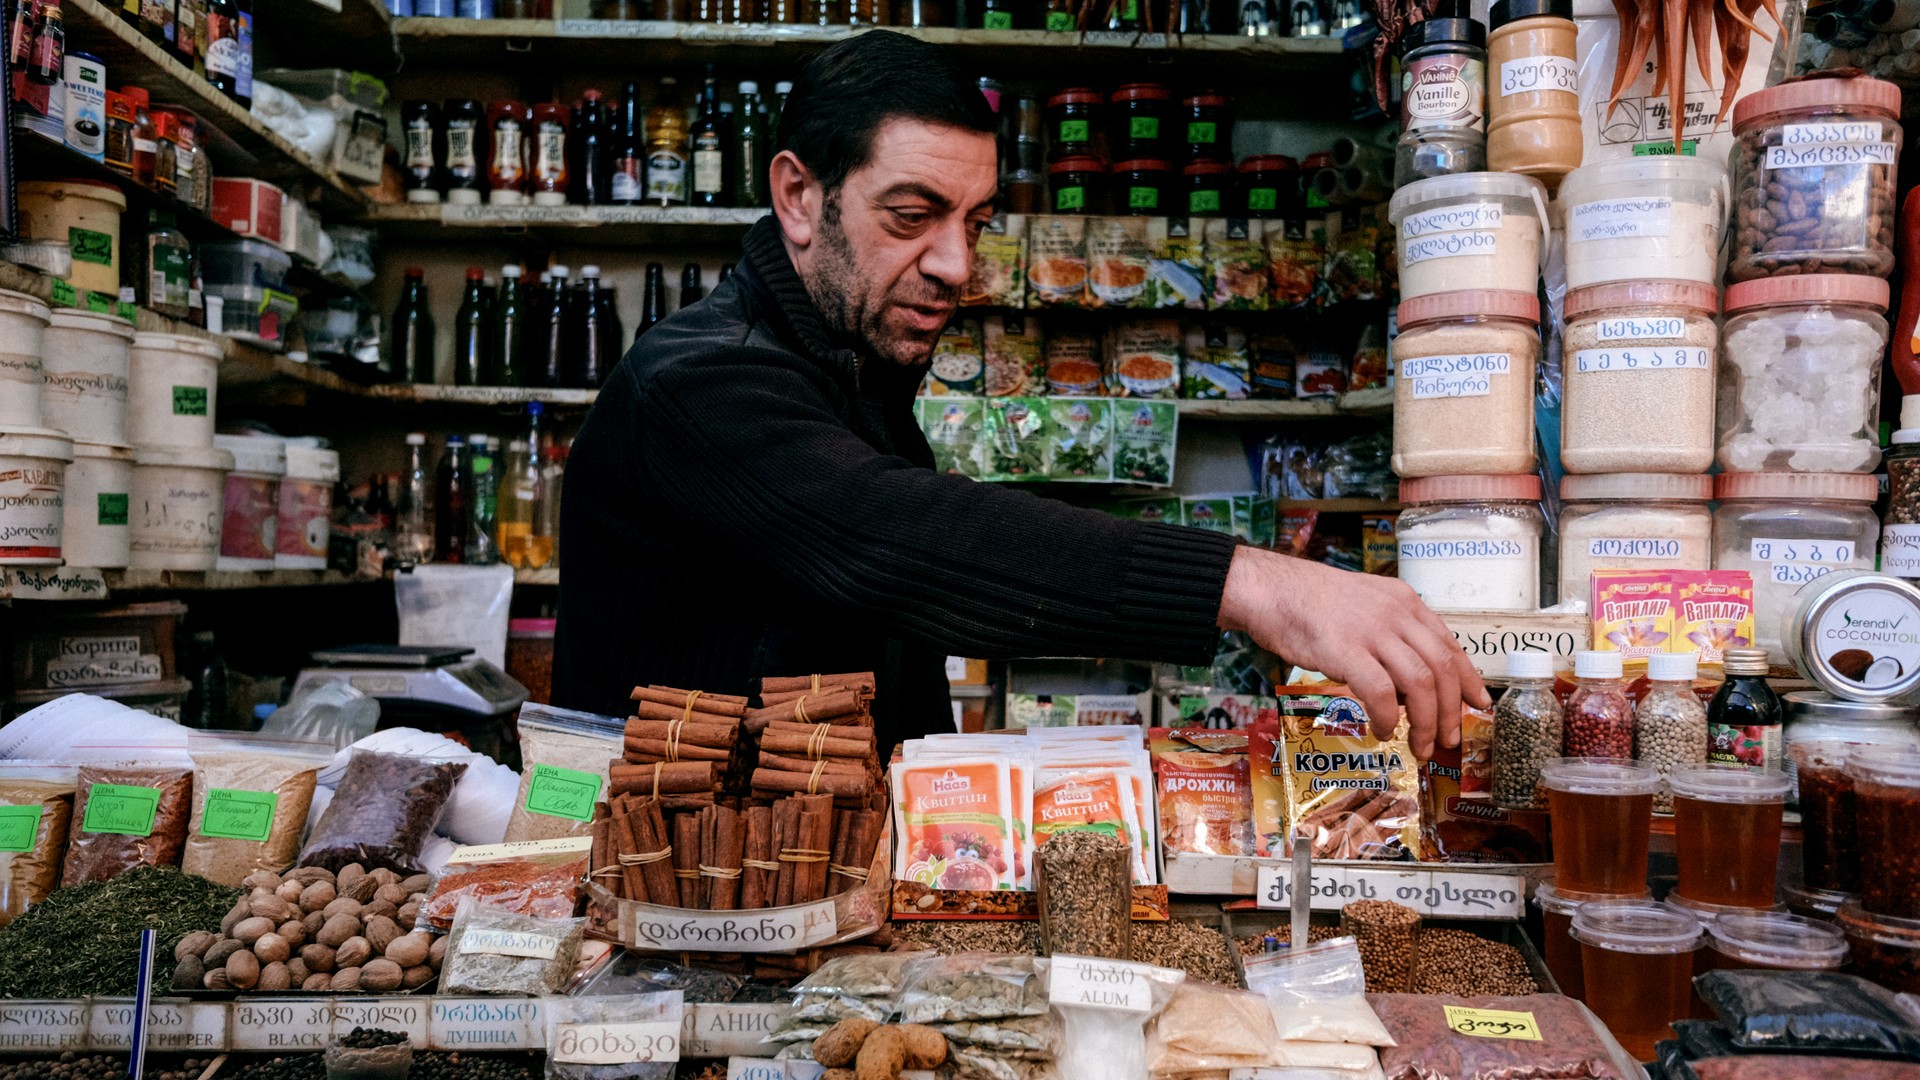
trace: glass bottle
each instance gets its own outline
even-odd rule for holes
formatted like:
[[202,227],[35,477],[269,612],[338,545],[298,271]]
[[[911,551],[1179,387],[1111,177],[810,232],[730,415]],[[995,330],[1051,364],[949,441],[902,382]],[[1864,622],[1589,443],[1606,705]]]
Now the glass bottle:
[[[768,133],[770,147],[779,145],[779,126],[793,88],[793,82],[784,80],[775,83],[774,95],[768,104],[766,129]],[[769,163],[772,155],[768,154]]]
[[704,207],[722,207],[729,204],[727,193],[726,152],[727,133],[720,114],[716,75],[709,64],[699,103],[700,115],[691,132],[692,187],[691,204]]
[[628,81],[623,86],[611,137],[610,161],[609,200],[613,205],[636,205],[642,202],[645,195],[647,161],[644,128],[637,84]]
[[492,338],[494,358],[494,373],[498,386],[518,387],[526,385],[526,354],[525,313],[520,285],[522,270],[520,266],[511,264],[502,267],[499,299],[494,312]]
[[1006,213],[1030,214],[1042,212],[1047,178],[1044,168],[1045,152],[1043,110],[1039,98],[1023,97],[1016,100],[1012,116],[1011,148],[1001,186],[1005,199]]
[[189,296],[191,281],[191,248],[186,235],[177,228],[175,216],[170,210],[149,210],[149,224],[145,241],[145,264],[144,295],[147,307],[170,318],[186,319],[190,311]]
[[184,726],[204,730],[219,730],[228,726],[229,701],[228,690],[228,666],[220,652],[213,631],[197,631],[192,636],[192,651],[195,658],[192,683],[181,721]]
[[469,435],[470,459],[469,469],[472,479],[472,490],[464,562],[474,565],[492,565],[500,560],[495,538],[498,488],[497,459],[497,440],[483,433]]
[[483,293],[483,272],[480,267],[470,266],[466,272],[466,285],[461,304],[456,312],[454,358],[454,386],[480,386],[497,385],[491,352],[492,334],[491,306]]
[[1409,28],[1402,40],[1402,77],[1401,134],[1396,145],[1394,182],[1396,187],[1427,177],[1485,170],[1486,37],[1484,24],[1465,18],[1430,18]]
[[509,442],[501,471],[497,532],[502,559],[516,569],[539,569],[545,567],[551,556],[550,550],[543,550],[535,543],[534,522],[540,495],[540,471],[537,455],[529,450],[526,439],[516,438]]
[[686,308],[700,301],[705,294],[701,278],[701,269],[698,263],[689,262],[683,266],[682,281],[678,310]]
[[392,321],[391,368],[392,376],[396,381],[408,383],[431,383],[434,376],[434,325],[429,308],[423,268],[415,266],[406,268],[401,296]]
[[1772,771],[1784,770],[1783,727],[1783,704],[1766,680],[1770,669],[1767,650],[1756,648],[1729,648],[1724,655],[1725,679],[1707,708],[1708,749],[1707,759],[1710,763],[1736,765]]
[[[1707,760],[1707,710],[1693,690],[1698,663],[1693,653],[1657,653],[1648,657],[1648,685],[1635,710],[1635,754],[1637,760],[1657,766],[1663,779],[1677,766],[1701,764]],[[1654,810],[1667,814],[1673,810],[1672,792],[1664,787],[1654,795]]]
[[486,179],[481,163],[481,149],[485,126],[485,116],[479,102],[473,99],[454,99],[446,102],[443,121],[445,143],[444,158],[446,201],[453,204],[476,205],[483,201]]
[[536,549],[542,545],[553,554],[549,557],[557,560],[561,528],[561,499],[564,481],[564,470],[567,450],[559,445],[545,447],[542,456],[540,499],[534,525],[534,545]]
[[443,182],[437,147],[438,110],[431,101],[410,100],[403,103],[401,111],[404,136],[403,180],[407,201],[411,203],[432,203],[441,201]]
[[536,361],[532,374],[535,385],[557,388],[566,386],[567,350],[572,340],[569,332],[568,267],[556,264],[550,269],[551,281],[543,296],[534,321]]
[[582,267],[582,279],[576,304],[579,322],[582,328],[571,385],[587,389],[598,389],[619,359],[621,344],[617,327],[609,325],[610,307],[608,291],[601,287],[600,268],[594,264]]
[[145,187],[154,188],[158,153],[158,144],[152,114],[150,110],[150,96],[146,90],[134,87],[127,87],[123,91],[128,97],[135,110],[133,145],[133,178]]
[[609,112],[598,89],[587,89],[575,114],[574,146],[577,160],[574,172],[574,200],[584,205],[607,205],[612,202],[610,190],[612,174],[612,134],[609,128]]
[[381,532],[389,543],[396,526],[396,507],[392,497],[392,489],[398,477],[392,474],[377,474],[370,476],[367,511],[379,524]]
[[408,467],[401,477],[395,509],[394,546],[397,556],[403,561],[416,564],[430,561],[433,551],[433,535],[429,520],[429,482],[425,458],[426,434],[416,432],[406,435]]
[[656,262],[647,265],[645,274],[642,313],[636,336],[637,340],[666,317],[665,304],[664,266]]
[[566,205],[568,198],[570,158],[568,144],[570,111],[566,106],[553,103],[535,105],[532,111],[533,138],[531,175],[533,191],[532,201],[535,205],[550,206]]
[[236,0],[209,0],[207,11],[207,52],[205,64],[208,81],[217,89],[231,97],[238,97],[242,46],[240,38],[239,9]]
[[1622,655],[1618,652],[1582,651],[1575,655],[1575,687],[1564,706],[1563,743],[1565,755],[1571,757],[1631,758],[1633,747],[1633,712],[1625,692]]
[[739,108],[732,137],[733,145],[731,185],[734,205],[742,207],[760,207],[770,205],[767,183],[768,161],[768,143],[762,125],[762,104],[759,98],[757,83],[750,81],[738,83]]
[[471,519],[472,482],[466,442],[462,435],[447,435],[445,448],[436,472],[434,503],[433,557],[436,562],[461,564],[465,558]]
[[204,19],[205,0],[178,0],[175,16],[174,51],[182,64],[192,69],[204,71],[200,66],[203,62],[198,50],[198,39]]
[[59,0],[44,0],[39,15],[35,22],[25,74],[29,82],[47,86],[57,86],[64,77],[65,44],[64,21]]
[[174,40],[174,0],[142,0],[140,30],[148,40],[161,45],[170,51]]
[[664,207],[687,204],[689,195],[688,128],[686,112],[678,97],[676,80],[669,76],[662,78],[655,102],[648,114],[648,155],[645,202]]
[[1508,687],[1496,703],[1492,752],[1492,792],[1495,803],[1503,809],[1546,809],[1547,799],[1539,780],[1542,766],[1560,756],[1563,736],[1563,710],[1554,689],[1554,654],[1547,652],[1520,651],[1507,654]]

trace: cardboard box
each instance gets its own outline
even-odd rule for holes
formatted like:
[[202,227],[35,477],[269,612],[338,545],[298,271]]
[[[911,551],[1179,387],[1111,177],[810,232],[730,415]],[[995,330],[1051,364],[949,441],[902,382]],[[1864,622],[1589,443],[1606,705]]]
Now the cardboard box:
[[260,180],[240,178],[214,178],[212,188],[211,217],[240,235],[270,243],[284,250],[286,197],[283,191],[274,185]]

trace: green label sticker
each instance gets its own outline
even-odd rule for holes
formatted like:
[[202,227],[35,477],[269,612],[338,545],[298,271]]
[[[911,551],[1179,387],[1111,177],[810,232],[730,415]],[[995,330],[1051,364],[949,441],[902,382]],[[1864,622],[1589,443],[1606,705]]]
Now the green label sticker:
[[1217,125],[1213,122],[1200,122],[1196,121],[1187,123],[1187,138],[1189,143],[1196,144],[1212,144],[1216,142],[1217,134]]
[[39,805],[25,806],[0,806],[0,853],[24,853],[32,850],[43,813],[43,807]]
[[1085,188],[1076,186],[1058,189],[1055,194],[1055,210],[1081,210],[1086,208]]
[[1072,32],[1075,28],[1075,18],[1070,12],[1060,11],[1054,11],[1047,14],[1045,30],[1052,32]]
[[545,764],[535,764],[524,807],[528,812],[583,822],[591,822],[603,779],[592,773]]
[[1277,189],[1271,188],[1254,188],[1247,191],[1247,205],[1249,210],[1258,210],[1269,211],[1277,209]]
[[205,416],[209,414],[208,405],[209,389],[201,386],[185,386],[175,385],[173,389],[173,414],[183,416]]
[[160,790],[153,787],[95,783],[86,791],[86,808],[81,829],[85,833],[107,833],[143,837],[152,835]]
[[[1672,140],[1660,140],[1660,141],[1637,143],[1633,145],[1633,156],[1670,156],[1675,154]],[[1696,140],[1683,140],[1679,154],[1683,156],[1696,156],[1698,144]]]
[[1189,202],[1189,214],[1219,213],[1221,209],[1221,193],[1216,190],[1197,190],[1190,193]]
[[129,493],[107,493],[97,493],[97,524],[101,526],[125,526],[129,524]]
[[1085,120],[1064,120],[1060,122],[1059,135],[1060,142],[1073,143],[1089,142],[1090,136],[1089,122]]
[[114,238],[112,234],[70,226],[69,231],[69,244],[72,259],[103,265],[112,265]]
[[69,282],[63,279],[54,278],[51,284],[51,299],[54,304],[60,306],[76,306],[78,299],[78,290]]
[[210,838],[265,842],[270,834],[279,797],[277,793],[235,789],[213,788],[208,791],[199,835]]
[[1139,9],[1138,0],[1124,0],[1121,6],[1121,19],[1130,23],[1139,19]]
[[1159,189],[1155,187],[1146,187],[1137,186],[1129,188],[1128,203],[1129,207],[1135,209],[1153,209],[1158,207],[1159,201]]
[[984,28],[990,30],[1013,30],[1013,17],[1011,12],[993,11],[987,11],[984,16]]
[[95,314],[112,314],[117,302],[115,298],[107,294],[96,291],[87,291],[85,309]]
[[1160,121],[1157,117],[1137,116],[1130,119],[1129,134],[1130,138],[1138,140],[1151,140],[1159,138]]

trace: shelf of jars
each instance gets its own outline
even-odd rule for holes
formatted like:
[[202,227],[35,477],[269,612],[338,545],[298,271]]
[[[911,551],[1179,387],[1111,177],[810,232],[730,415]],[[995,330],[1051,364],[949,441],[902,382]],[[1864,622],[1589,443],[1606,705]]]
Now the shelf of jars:
[[597,391],[588,389],[457,386],[433,384],[388,384],[366,388],[366,393],[373,398],[419,404],[440,404],[486,406],[518,405],[535,402],[553,406],[588,407],[597,398]]
[[588,243],[598,246],[657,245],[704,243],[736,245],[747,229],[770,211],[763,208],[651,207],[639,206],[504,206],[437,204],[376,205],[361,218],[379,227],[384,240],[443,244],[451,240],[497,243],[502,234],[528,236],[547,246]]
[[159,570],[110,570],[101,572],[110,592],[151,591],[217,591],[259,589],[276,589],[377,583],[385,579],[359,578],[341,571],[277,569],[269,571],[220,571],[198,572]]
[[[102,0],[65,0],[62,7],[69,46],[98,54],[114,83],[145,87],[154,102],[190,108],[205,121],[201,129],[218,176],[251,176],[287,184],[301,182],[319,197],[321,207],[335,214],[351,215],[365,208],[368,199],[354,184],[329,167],[319,165],[290,142],[254,118],[251,113],[123,21]],[[284,0],[273,9],[309,4],[312,0]]]

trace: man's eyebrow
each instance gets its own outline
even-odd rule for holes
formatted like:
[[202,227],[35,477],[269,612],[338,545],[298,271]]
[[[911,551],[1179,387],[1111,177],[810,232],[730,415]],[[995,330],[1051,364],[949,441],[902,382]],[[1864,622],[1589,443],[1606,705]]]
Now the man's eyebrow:
[[918,198],[933,204],[938,210],[949,211],[953,209],[952,200],[931,187],[917,181],[901,181],[884,190],[875,201],[883,202],[902,197]]

